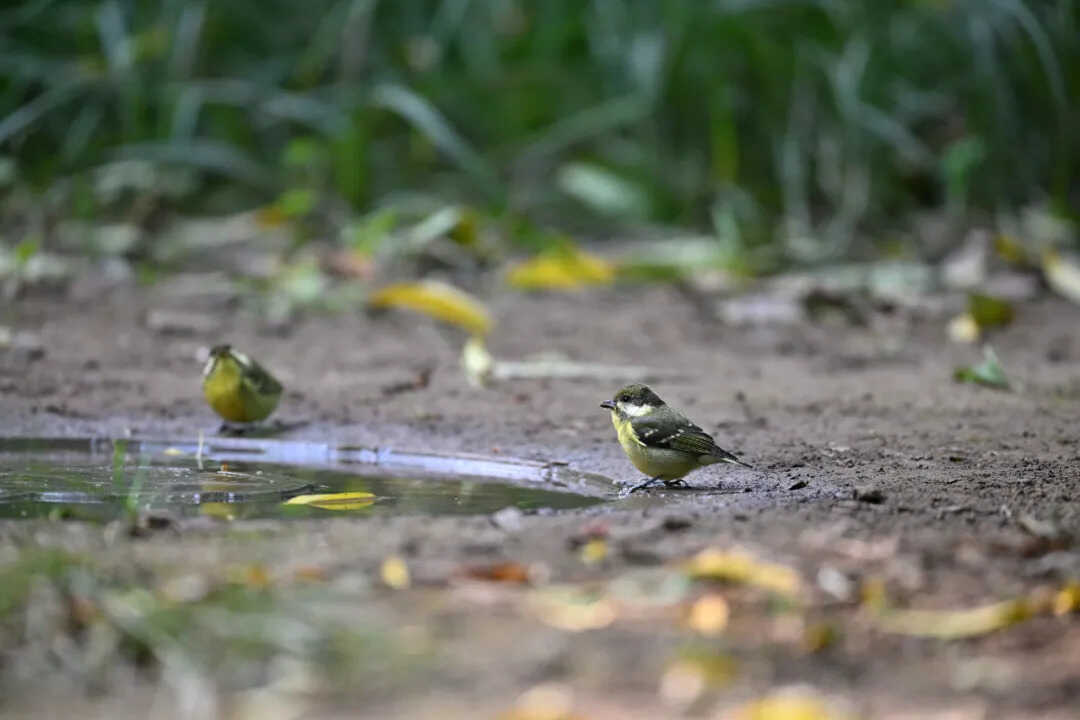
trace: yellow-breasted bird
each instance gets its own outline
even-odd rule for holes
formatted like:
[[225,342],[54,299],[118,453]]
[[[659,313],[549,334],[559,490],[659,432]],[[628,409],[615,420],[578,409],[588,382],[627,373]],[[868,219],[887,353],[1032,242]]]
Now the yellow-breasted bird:
[[227,345],[219,345],[212,348],[203,372],[202,385],[204,397],[212,409],[228,423],[249,423],[261,421],[269,416],[277,406],[282,392],[282,385],[264,368],[248,356]]
[[717,463],[728,463],[751,467],[729,452],[719,447],[711,436],[679,412],[671,408],[650,388],[642,384],[633,384],[620,389],[611,400],[603,401],[600,406],[609,410],[620,444],[635,467],[649,477],[626,491],[632,493],[661,481],[667,486],[679,485],[686,474],[698,468]]

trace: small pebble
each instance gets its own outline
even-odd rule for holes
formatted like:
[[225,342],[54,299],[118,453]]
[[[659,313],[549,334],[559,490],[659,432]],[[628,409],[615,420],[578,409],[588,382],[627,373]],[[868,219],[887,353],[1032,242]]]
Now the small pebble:
[[523,514],[521,510],[512,506],[508,506],[492,514],[490,517],[492,524],[504,531],[513,533],[518,532],[522,529],[522,520]]
[[855,500],[866,503],[879,504],[885,501],[885,493],[878,487],[871,485],[857,486],[854,491],[854,496]]
[[689,518],[682,516],[668,516],[663,519],[662,525],[663,529],[670,532],[679,531],[686,529],[692,526],[692,522]]

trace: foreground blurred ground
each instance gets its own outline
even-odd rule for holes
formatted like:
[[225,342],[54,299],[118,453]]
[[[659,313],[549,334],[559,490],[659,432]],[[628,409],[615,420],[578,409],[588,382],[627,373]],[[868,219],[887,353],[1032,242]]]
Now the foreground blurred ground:
[[[327,521],[188,522],[134,538],[97,525],[40,521],[0,523],[0,564],[9,592],[0,592],[0,712],[10,717],[112,717],[645,718],[678,717],[1068,718],[1080,704],[1080,590],[1080,552],[1076,548],[1076,404],[1080,394],[1075,307],[1054,299],[1029,300],[992,340],[1015,389],[1008,393],[952,381],[953,367],[979,360],[977,349],[947,343],[941,309],[873,311],[861,325],[826,318],[775,325],[723,325],[687,290],[649,285],[534,296],[494,290],[485,297],[499,325],[488,346],[497,357],[556,351],[574,360],[643,365],[659,369],[652,386],[754,465],[756,470],[713,468],[692,475],[694,489],[651,492],[566,514],[457,518],[344,518]],[[534,380],[474,389],[459,368],[460,338],[423,317],[401,313],[309,315],[271,333],[235,306],[184,307],[211,320],[177,334],[148,326],[147,318],[172,302],[165,286],[97,294],[91,303],[33,294],[5,308],[5,323],[36,335],[37,344],[0,353],[0,410],[4,435],[99,435],[189,438],[218,426],[198,394],[199,349],[226,339],[264,361],[288,387],[277,417],[308,423],[283,437],[556,460],[624,482],[636,479],[598,402],[611,396],[618,382]],[[889,615],[889,609],[970,610],[1006,602],[962,617]],[[706,547],[720,550],[720,567],[689,569],[684,564]],[[739,705],[780,692],[772,707]]]

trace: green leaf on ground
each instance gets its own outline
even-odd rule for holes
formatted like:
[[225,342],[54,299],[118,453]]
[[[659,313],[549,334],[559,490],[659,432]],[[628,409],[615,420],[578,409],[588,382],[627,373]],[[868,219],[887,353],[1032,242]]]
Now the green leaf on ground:
[[649,198],[642,188],[632,181],[604,167],[587,163],[572,163],[560,168],[556,178],[557,186],[565,193],[573,197],[596,212],[605,215],[628,218],[643,218],[649,215]]
[[984,358],[982,362],[973,366],[957,368],[954,372],[954,379],[961,382],[969,382],[999,389],[1010,389],[1010,383],[995,353],[991,347],[987,346],[984,349]]
[[313,211],[317,203],[317,197],[313,190],[306,188],[295,188],[284,191],[279,197],[276,203],[276,208],[285,219],[297,219],[305,217]]
[[398,221],[397,211],[391,207],[373,212],[347,225],[341,230],[340,237],[343,243],[354,250],[369,255],[374,254],[393,230]]

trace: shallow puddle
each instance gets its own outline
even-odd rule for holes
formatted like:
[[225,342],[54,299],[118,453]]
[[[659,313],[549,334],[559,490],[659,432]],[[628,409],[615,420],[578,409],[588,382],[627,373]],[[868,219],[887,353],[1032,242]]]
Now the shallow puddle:
[[[602,478],[572,474],[561,466],[518,460],[405,452],[311,443],[215,438],[209,443],[72,439],[0,439],[0,518],[58,517],[107,521],[128,513],[157,510],[185,516],[208,515],[230,518],[330,517],[348,515],[487,514],[510,506],[529,511],[581,508],[601,502]],[[330,507],[288,504],[287,500],[310,494],[359,493],[349,502]]]

